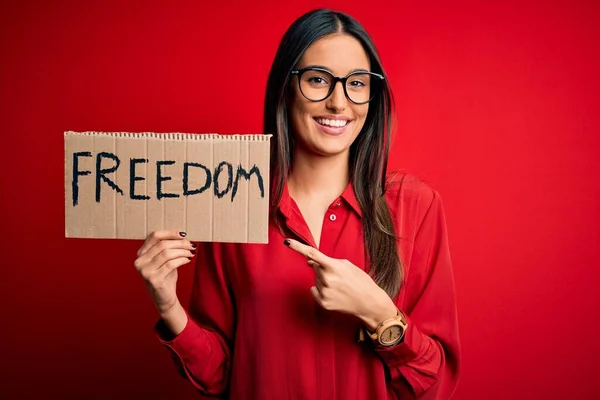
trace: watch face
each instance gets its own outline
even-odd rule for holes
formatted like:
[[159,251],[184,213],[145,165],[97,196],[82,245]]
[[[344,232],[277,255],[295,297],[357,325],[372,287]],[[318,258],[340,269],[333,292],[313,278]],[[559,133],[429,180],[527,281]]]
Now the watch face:
[[399,326],[395,325],[390,327],[389,327],[382,332],[380,336],[380,342],[385,345],[388,345],[393,344],[398,341],[401,337],[402,333],[402,328]]

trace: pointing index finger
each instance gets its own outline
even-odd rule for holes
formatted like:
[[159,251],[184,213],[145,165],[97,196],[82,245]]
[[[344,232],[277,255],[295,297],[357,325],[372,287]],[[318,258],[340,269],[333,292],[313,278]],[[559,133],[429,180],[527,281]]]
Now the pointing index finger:
[[330,258],[322,253],[318,250],[313,247],[304,244],[297,241],[293,239],[286,239],[284,242],[287,246],[306,257],[307,259],[315,261],[322,266],[328,265]]

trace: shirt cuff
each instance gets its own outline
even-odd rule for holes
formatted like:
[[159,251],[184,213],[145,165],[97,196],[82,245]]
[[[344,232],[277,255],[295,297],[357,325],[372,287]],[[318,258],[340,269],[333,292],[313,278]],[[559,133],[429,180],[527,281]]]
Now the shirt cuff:
[[416,359],[419,355],[423,340],[423,335],[415,326],[409,317],[404,314],[408,325],[403,338],[402,342],[394,346],[388,347],[378,346],[374,347],[376,351],[386,363],[403,364],[412,360]]
[[155,333],[159,341],[177,355],[184,364],[196,362],[198,360],[206,359],[210,354],[212,349],[210,341],[206,331],[196,324],[188,315],[188,320],[183,330],[177,335],[173,335],[162,318],[157,321],[154,328]]

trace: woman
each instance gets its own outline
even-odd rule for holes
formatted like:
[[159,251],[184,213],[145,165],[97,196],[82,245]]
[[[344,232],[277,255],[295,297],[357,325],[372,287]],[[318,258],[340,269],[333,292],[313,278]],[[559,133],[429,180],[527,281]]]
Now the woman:
[[[447,399],[454,392],[459,374],[460,356],[453,277],[440,195],[411,175],[390,176],[386,174],[393,99],[373,43],[361,26],[348,15],[320,9],[302,16],[285,32],[268,80],[264,114],[265,132],[272,132],[272,206],[268,245],[220,243],[191,244],[182,232],[154,231],[140,249],[135,264],[147,285],[161,317],[155,329],[161,341],[171,352],[182,373],[202,395],[236,399]],[[189,262],[198,251],[189,310],[184,310],[176,295],[177,268]]]

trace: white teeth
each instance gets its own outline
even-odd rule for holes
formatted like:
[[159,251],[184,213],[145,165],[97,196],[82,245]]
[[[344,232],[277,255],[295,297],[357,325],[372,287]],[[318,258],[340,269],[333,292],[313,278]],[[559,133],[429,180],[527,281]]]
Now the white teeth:
[[349,120],[333,120],[322,118],[315,119],[319,124],[328,126],[333,127],[343,127],[347,125],[348,121]]

